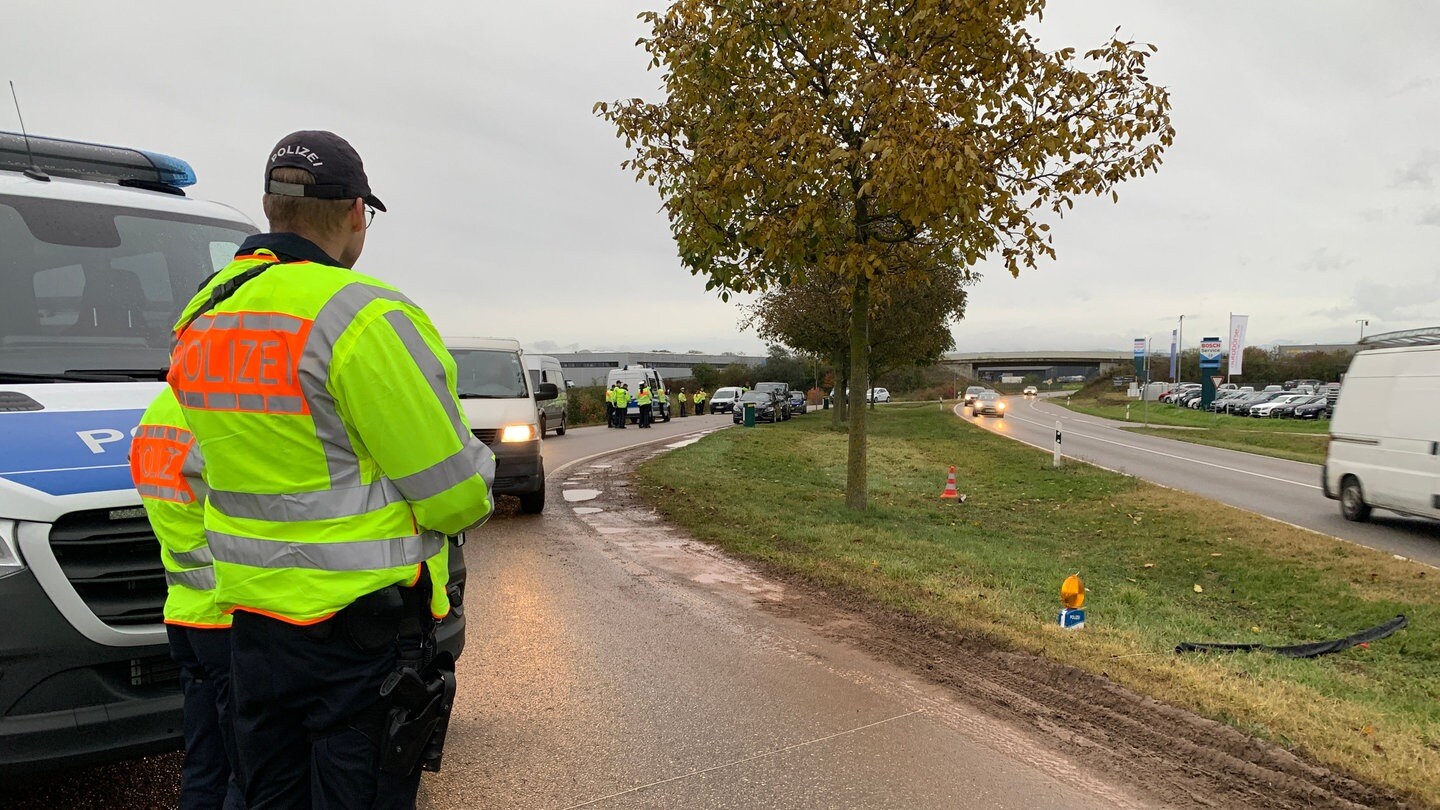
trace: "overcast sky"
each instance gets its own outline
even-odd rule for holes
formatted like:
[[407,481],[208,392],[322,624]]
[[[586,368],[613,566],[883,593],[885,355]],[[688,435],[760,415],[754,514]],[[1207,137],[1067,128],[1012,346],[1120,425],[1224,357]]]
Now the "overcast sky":
[[[656,194],[617,168],[626,153],[610,127],[590,114],[595,100],[657,95],[658,74],[646,72],[635,15],[660,0],[539,0],[443,3],[295,2],[74,2],[6,0],[0,79],[15,79],[32,133],[137,146],[181,156],[197,167],[197,196],[232,204],[262,224],[259,199],[264,157],[275,141],[296,128],[329,128],[350,139],[364,157],[373,187],[391,209],[377,220],[358,269],[393,282],[418,301],[446,333],[513,336],[533,348],[760,350],[756,336],[739,332],[737,306],[721,302],[680,266]],[[1171,89],[1178,137],[1159,173],[1122,186],[1119,204],[1085,201],[1055,229],[1059,258],[1015,280],[996,268],[972,292],[970,316],[954,330],[960,350],[1126,349],[1137,335],[1167,341],[1177,315],[1186,314],[1186,344],[1224,332],[1227,312],[1250,314],[1250,342],[1339,342],[1359,336],[1356,319],[1369,318],[1369,332],[1440,324],[1440,5],[1435,2],[1073,0],[1051,3],[1039,33],[1051,48],[1096,46],[1119,24],[1127,35],[1159,45],[1150,76]],[[0,108],[0,129],[16,129],[9,106]]]

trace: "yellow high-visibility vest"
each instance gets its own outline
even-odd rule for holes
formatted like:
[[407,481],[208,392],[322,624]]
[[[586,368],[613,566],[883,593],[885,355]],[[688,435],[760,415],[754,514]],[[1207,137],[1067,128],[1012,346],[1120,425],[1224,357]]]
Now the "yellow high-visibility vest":
[[[177,323],[169,380],[204,455],[210,492],[204,522],[217,580],[216,601],[221,610],[248,610],[302,625],[326,619],[364,594],[395,584],[414,585],[424,568],[432,579],[431,611],[437,619],[449,613],[447,537],[489,517],[495,456],[471,432],[455,392],[455,364],[425,312],[391,286],[344,268],[312,262],[280,262],[272,252],[259,252],[236,258],[189,302]],[[217,287],[266,262],[271,265],[209,311],[196,317]]]
[[132,477],[158,541],[167,584],[167,594],[163,615],[166,624],[203,628],[221,628],[231,626],[231,616],[217,608],[215,600],[216,580],[204,527],[205,500],[208,490],[203,477],[203,459],[173,392],[167,388],[144,411],[132,442],[129,461]]

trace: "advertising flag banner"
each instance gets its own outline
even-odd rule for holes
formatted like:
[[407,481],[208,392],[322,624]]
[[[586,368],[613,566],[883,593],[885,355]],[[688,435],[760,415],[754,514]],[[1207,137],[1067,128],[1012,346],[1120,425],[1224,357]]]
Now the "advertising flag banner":
[[1147,342],[1145,338],[1136,338],[1134,341],[1134,362],[1137,378],[1143,376]]
[[1172,338],[1170,352],[1170,379],[1178,381],[1178,366],[1177,343],[1177,330],[1172,330]]
[[1242,373],[1243,361],[1243,353],[1245,346],[1248,315],[1231,315],[1230,320],[1229,345],[1229,361],[1228,374],[1237,375]]

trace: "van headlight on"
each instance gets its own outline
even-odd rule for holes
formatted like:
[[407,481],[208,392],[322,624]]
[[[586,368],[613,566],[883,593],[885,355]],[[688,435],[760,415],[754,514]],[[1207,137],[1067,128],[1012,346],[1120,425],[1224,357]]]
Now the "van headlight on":
[[511,443],[531,441],[537,439],[537,431],[535,425],[531,424],[518,424],[505,426],[501,434],[501,443]]
[[0,580],[26,570],[20,555],[16,535],[16,524],[11,521],[0,521]]

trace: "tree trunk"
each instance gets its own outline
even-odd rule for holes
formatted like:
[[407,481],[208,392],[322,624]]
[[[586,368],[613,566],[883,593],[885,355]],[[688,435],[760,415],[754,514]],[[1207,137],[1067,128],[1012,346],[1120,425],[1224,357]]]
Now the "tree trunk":
[[[846,507],[856,511],[865,511],[868,505],[866,413],[863,398],[860,407],[849,408],[848,456],[847,465]],[[851,349],[849,383],[852,390],[863,392],[868,389],[869,343],[866,329],[870,310],[869,278],[862,274],[857,279],[853,288],[850,325],[850,345]]]

